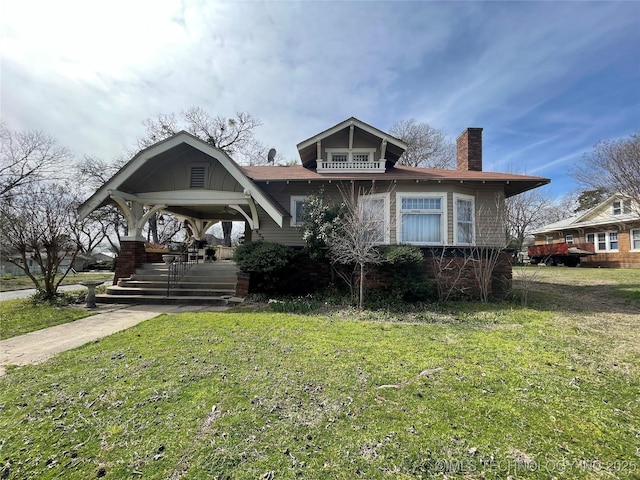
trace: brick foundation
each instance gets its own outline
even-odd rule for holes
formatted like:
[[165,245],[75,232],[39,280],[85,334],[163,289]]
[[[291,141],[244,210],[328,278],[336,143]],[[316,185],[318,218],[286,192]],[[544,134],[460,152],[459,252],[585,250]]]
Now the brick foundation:
[[[440,288],[448,289],[453,286],[452,297],[466,296],[477,297],[480,291],[472,265],[468,260],[465,264],[465,257],[470,254],[469,249],[457,248],[446,249],[444,259],[448,268],[444,269],[438,267],[438,261],[442,265],[441,257],[442,249],[435,248],[423,249],[425,257],[423,266],[427,279],[434,283],[434,290],[437,289],[436,272],[441,271],[440,278]],[[327,286],[332,283],[330,263],[312,261],[307,255],[301,254],[297,257],[281,293],[307,293],[316,291]],[[492,288],[492,294],[496,297],[505,297],[511,292],[512,280],[512,255],[508,252],[502,252],[493,273]],[[370,267],[367,272],[365,285],[367,289],[386,289],[392,285],[394,273],[391,266],[382,264]],[[242,296],[259,291],[255,288],[261,280],[253,274],[242,272],[238,274],[238,283],[236,294]]]

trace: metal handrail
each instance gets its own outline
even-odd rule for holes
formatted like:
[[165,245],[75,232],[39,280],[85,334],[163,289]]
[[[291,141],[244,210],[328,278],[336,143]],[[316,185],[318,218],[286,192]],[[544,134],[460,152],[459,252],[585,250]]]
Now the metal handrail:
[[167,287],[167,296],[169,296],[172,290],[180,281],[193,265],[198,263],[198,248],[190,248],[186,253],[187,259],[185,262],[183,259],[184,254],[178,254],[178,260],[174,260],[169,266],[168,270]]

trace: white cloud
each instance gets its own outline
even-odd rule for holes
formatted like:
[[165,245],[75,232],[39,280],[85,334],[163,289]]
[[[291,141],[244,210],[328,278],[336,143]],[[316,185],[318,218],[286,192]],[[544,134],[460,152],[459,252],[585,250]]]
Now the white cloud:
[[[103,3],[59,0],[55,2],[4,2],[1,24],[2,32],[2,115],[15,129],[38,128],[53,134],[78,153],[112,158],[143,134],[142,119],[198,105],[215,114],[231,115],[236,111],[248,111],[265,122],[257,133],[260,139],[289,159],[298,157],[294,144],[352,115],[383,129],[400,119],[414,117],[454,135],[467,126],[484,126],[487,139],[501,143],[487,148],[500,156],[499,165],[545,156],[538,165],[566,157],[603,133],[603,122],[592,121],[603,116],[589,111],[593,98],[572,106],[567,99],[575,84],[595,71],[624,64],[625,46],[639,40],[636,4],[603,3],[345,2],[310,2],[112,1]],[[628,124],[639,99],[635,96],[628,110],[620,109],[606,118],[607,134]],[[560,97],[568,104],[553,110]],[[550,134],[548,125],[558,126]]]

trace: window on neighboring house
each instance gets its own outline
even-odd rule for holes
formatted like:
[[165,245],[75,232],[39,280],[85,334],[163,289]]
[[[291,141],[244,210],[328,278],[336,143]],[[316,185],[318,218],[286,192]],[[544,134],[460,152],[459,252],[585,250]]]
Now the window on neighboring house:
[[291,196],[291,204],[290,208],[291,220],[291,226],[298,226],[302,225],[303,221],[304,208],[304,204],[307,200],[308,196]]
[[568,244],[573,244],[574,242],[573,235],[571,234],[566,234],[565,237],[565,242]]
[[455,229],[454,236],[457,245],[473,245],[475,242],[475,216],[474,197],[465,195],[454,194],[454,203],[455,207],[454,214],[454,227]]
[[596,252],[618,252],[618,232],[612,231],[610,232],[589,233],[585,236],[588,243],[593,243],[595,248]]
[[390,212],[389,207],[389,198],[388,194],[369,194],[371,195],[360,196],[358,202],[358,206],[362,215],[363,227],[372,233],[373,237],[372,242],[381,244],[390,242],[389,225]]
[[631,246],[631,250],[636,251],[640,251],[640,229],[635,229],[630,231]]
[[405,243],[421,245],[441,245],[445,243],[445,227],[446,197],[441,195],[410,194],[397,194],[398,222],[397,229],[398,243]]
[[613,202],[612,205],[613,215],[619,215],[631,213],[631,199],[626,199],[624,200],[618,200]]
[[192,165],[190,169],[190,177],[189,188],[205,188],[205,182],[207,174],[207,165]]

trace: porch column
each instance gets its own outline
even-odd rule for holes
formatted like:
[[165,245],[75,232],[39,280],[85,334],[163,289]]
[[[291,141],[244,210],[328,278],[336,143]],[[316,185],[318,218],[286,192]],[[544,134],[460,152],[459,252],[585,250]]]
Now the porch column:
[[120,278],[128,278],[135,272],[136,268],[141,267],[146,261],[145,241],[133,239],[128,240],[122,239],[120,243],[120,253],[117,259],[113,283],[115,286]]

